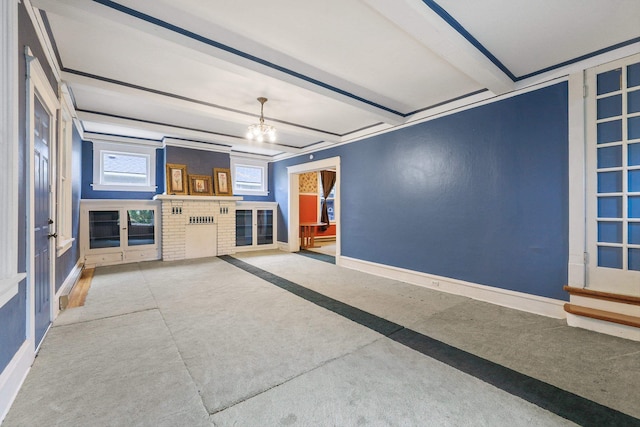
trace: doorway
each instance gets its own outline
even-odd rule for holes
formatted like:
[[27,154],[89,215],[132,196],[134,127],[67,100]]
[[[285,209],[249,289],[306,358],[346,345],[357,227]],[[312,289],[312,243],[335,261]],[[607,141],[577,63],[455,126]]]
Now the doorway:
[[33,352],[37,351],[51,325],[54,311],[55,243],[56,234],[54,230],[55,218],[55,204],[53,198],[55,183],[54,179],[56,120],[59,104],[56,96],[38,60],[32,56],[28,47],[25,53],[27,64],[27,112],[29,147],[27,157],[27,168],[29,179],[27,199],[27,211],[29,235],[27,265],[28,279],[27,337],[32,344]]
[[314,172],[331,169],[336,171],[334,207],[334,216],[336,223],[335,257],[336,265],[340,265],[341,246],[340,195],[340,184],[341,180],[340,165],[340,157],[333,157],[331,158],[305,163],[293,166],[287,168],[289,185],[289,197],[288,201],[289,207],[288,216],[289,220],[288,231],[288,251],[293,252],[299,251],[300,245],[300,203],[299,178],[301,174],[309,172]]

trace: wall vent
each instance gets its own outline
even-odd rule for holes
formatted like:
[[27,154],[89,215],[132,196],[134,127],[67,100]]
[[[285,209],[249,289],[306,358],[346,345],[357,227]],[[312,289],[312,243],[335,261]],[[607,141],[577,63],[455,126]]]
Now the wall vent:
[[189,224],[214,224],[214,216],[190,216],[189,219]]

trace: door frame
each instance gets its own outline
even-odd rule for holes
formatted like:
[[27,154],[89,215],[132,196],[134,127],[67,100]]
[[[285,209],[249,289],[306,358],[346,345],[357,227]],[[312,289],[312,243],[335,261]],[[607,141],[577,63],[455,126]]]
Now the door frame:
[[340,156],[304,163],[293,166],[287,168],[289,186],[288,203],[288,248],[289,252],[295,252],[299,250],[300,244],[299,207],[299,174],[310,172],[315,172],[328,169],[335,169],[336,173],[334,209],[334,215],[336,223],[336,265],[340,265],[341,261],[341,218],[340,195],[341,172],[340,167]]
[[[34,242],[35,216],[34,208],[35,196],[34,167],[34,122],[33,118],[34,110],[34,99],[36,95],[51,114],[49,154],[49,182],[50,186],[49,195],[49,216],[54,222],[54,228],[57,224],[56,211],[55,207],[56,163],[57,119],[60,106],[58,99],[38,59],[33,56],[28,45],[25,49],[26,69],[26,128],[28,144],[26,163],[26,175],[28,180],[26,205],[27,225],[27,256],[26,263],[27,277],[26,338],[33,352],[37,353],[40,343],[35,343],[35,266],[34,262],[35,254]],[[50,321],[52,321],[55,314],[55,270],[56,250],[55,239],[49,239],[50,264],[49,268],[50,298]]]

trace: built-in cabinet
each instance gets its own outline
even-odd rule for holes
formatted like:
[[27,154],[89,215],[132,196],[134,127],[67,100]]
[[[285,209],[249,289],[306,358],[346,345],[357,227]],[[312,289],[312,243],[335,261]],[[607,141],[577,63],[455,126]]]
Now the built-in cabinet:
[[160,225],[159,202],[146,200],[81,200],[80,230],[80,245],[81,255],[87,267],[141,261],[160,259]]
[[236,250],[240,251],[262,249],[273,249],[277,248],[277,222],[276,217],[277,203],[273,202],[238,202],[236,206]]

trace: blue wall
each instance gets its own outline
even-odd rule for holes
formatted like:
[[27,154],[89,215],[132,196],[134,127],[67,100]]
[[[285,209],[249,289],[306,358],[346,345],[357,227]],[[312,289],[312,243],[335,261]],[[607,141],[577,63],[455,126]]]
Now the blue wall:
[[150,200],[157,194],[162,194],[165,189],[165,149],[156,149],[156,184],[157,188],[155,192],[123,191],[94,191],[91,185],[93,182],[93,143],[88,141],[83,141],[82,148],[82,199],[129,199]]
[[[196,174],[209,175],[213,177],[213,168],[230,168],[230,155],[227,153],[193,149],[180,147],[166,146],[166,163],[181,164],[187,165],[187,174]],[[269,191],[269,196],[242,196],[244,201],[274,201],[273,191]],[[273,180],[273,169],[271,164],[269,164],[268,172],[269,176],[269,186],[271,187]]]
[[71,247],[66,252],[56,259],[56,284],[55,288],[57,292],[77,263],[79,256],[79,219],[82,169],[81,165],[82,155],[82,141],[79,134],[73,125],[72,160],[72,236],[75,239]]
[[[354,258],[551,298],[568,299],[562,287],[567,281],[568,243],[568,91],[566,82],[371,138],[314,154],[314,160],[337,156],[341,156],[341,254]],[[287,241],[288,181],[286,167],[309,161],[306,155],[274,164],[275,198],[279,203],[278,241]]]

